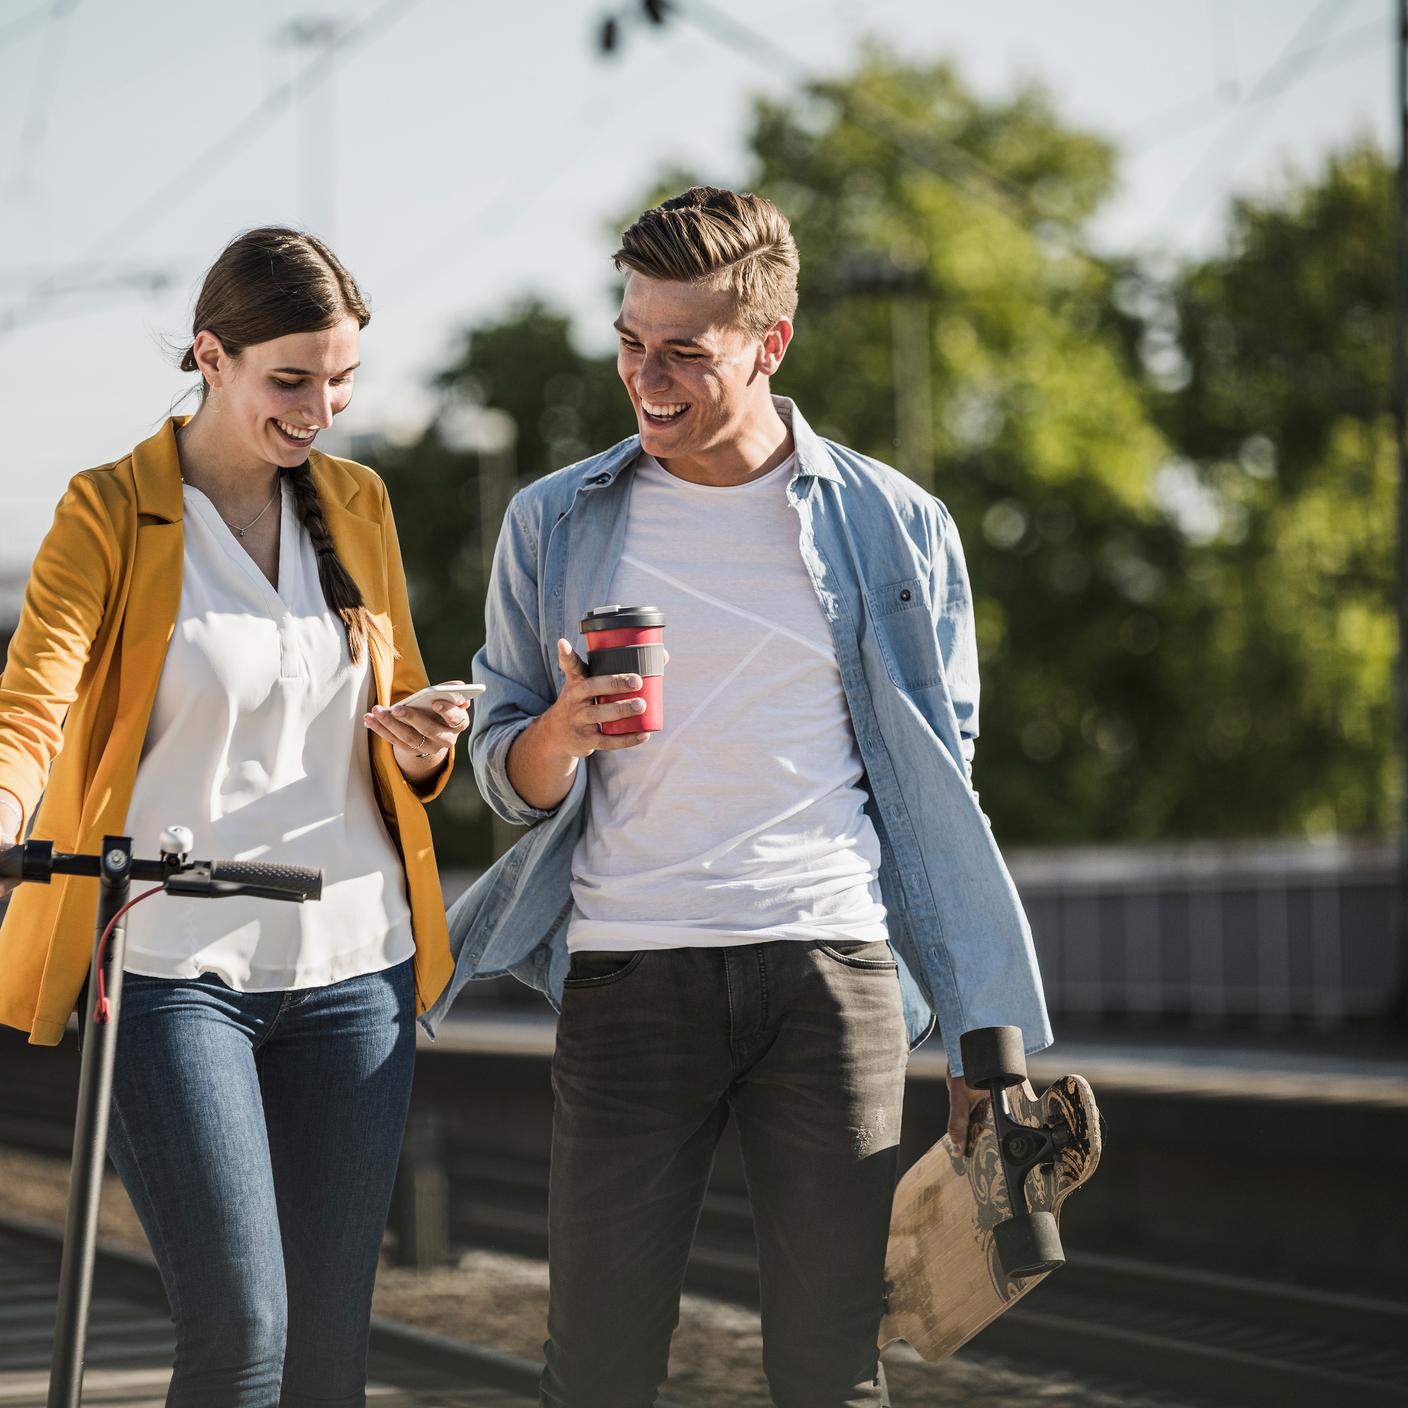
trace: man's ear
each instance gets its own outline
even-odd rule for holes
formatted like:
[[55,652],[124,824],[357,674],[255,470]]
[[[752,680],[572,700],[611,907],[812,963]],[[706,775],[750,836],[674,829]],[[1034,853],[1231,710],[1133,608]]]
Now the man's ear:
[[763,336],[756,366],[757,370],[767,376],[774,375],[780,366],[793,335],[793,324],[788,318],[776,320]]
[[202,329],[195,337],[192,350],[197,369],[210,387],[217,388],[228,375],[231,361],[218,337],[208,329]]

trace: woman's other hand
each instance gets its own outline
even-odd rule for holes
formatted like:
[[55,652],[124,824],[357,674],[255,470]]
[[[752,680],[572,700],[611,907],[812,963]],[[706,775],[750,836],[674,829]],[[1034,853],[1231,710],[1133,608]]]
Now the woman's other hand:
[[[377,705],[363,718],[367,727],[392,744],[399,765],[409,780],[420,780],[439,769],[446,755],[469,725],[469,708],[446,701],[437,701],[426,707],[393,704],[390,708]],[[466,684],[462,679],[446,682],[452,685]]]
[[[20,839],[19,834],[23,815],[18,801],[9,793],[0,788],[0,854],[18,844]],[[0,896],[7,894],[19,883],[17,880],[0,878]]]

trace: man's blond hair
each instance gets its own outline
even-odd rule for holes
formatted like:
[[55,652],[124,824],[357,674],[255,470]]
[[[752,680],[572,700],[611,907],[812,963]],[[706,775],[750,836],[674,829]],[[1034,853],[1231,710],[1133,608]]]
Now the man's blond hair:
[[798,256],[788,220],[770,201],[756,195],[698,185],[642,213],[623,236],[621,248],[612,256],[617,269],[634,271],[653,279],[727,289],[733,296],[737,324],[753,336],[760,336],[780,318],[793,319],[797,305]]

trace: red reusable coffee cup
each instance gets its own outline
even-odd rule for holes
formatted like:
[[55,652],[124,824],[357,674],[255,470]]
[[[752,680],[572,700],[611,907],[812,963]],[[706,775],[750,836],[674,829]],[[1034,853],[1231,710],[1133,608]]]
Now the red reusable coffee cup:
[[637,691],[597,697],[598,704],[640,697],[647,702],[643,713],[599,724],[602,733],[611,735],[660,731],[663,727],[662,679],[664,663],[663,630],[665,620],[663,612],[652,606],[627,607],[613,604],[592,609],[579,624],[588,646],[588,673],[594,677],[623,673],[640,674],[643,686]]

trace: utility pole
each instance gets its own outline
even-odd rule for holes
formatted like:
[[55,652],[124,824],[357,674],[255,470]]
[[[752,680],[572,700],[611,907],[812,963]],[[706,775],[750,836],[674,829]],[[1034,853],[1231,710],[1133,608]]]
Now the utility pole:
[[[331,73],[306,80],[298,97],[299,127],[299,215],[302,223],[330,245],[335,242],[337,218],[335,83]],[[340,19],[327,15],[307,15],[290,21],[278,31],[278,40],[327,59],[342,37],[344,28]],[[319,66],[311,62],[304,67],[309,74]]]
[[[477,456],[481,574],[486,599],[499,531],[510,500],[517,488],[517,424],[511,414],[501,409],[484,408],[479,415],[481,430]],[[522,833],[491,811],[493,852],[496,859],[507,852]]]
[[[1408,0],[1396,0],[1396,114],[1399,143],[1394,226],[1394,294],[1392,378],[1392,403],[1398,470],[1396,560],[1395,583],[1398,630],[1398,645],[1395,675],[1396,735],[1399,769],[1397,921],[1400,959],[1408,970]],[[1403,1006],[1408,1009],[1408,981],[1404,981]]]
[[[487,596],[493,558],[503,518],[518,486],[517,455],[518,426],[512,415],[502,409],[475,405],[458,399],[449,399],[436,416],[436,430],[443,443],[456,452],[474,456],[477,498],[479,577],[484,600]],[[508,850],[521,833],[491,811],[493,852],[496,859]]]
[[901,471],[931,494],[935,491],[932,396],[930,349],[932,335],[929,297],[921,276],[910,275],[910,281],[892,291],[890,299],[892,334],[892,371],[896,409],[897,457]]
[[891,254],[859,253],[848,259],[838,281],[822,295],[879,297],[888,299],[891,323],[892,377],[897,468],[931,494],[935,489],[932,396],[930,287],[922,264],[901,262]]

